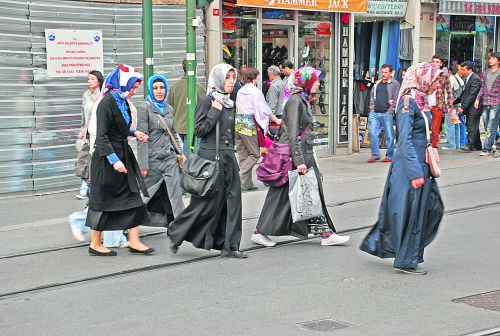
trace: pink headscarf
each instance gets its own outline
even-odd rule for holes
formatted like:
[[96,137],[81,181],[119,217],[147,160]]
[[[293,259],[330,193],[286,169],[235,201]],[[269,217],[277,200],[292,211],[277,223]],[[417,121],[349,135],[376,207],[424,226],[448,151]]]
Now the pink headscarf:
[[409,94],[415,101],[421,111],[431,111],[428,102],[428,93],[434,81],[437,80],[442,71],[433,64],[428,62],[423,62],[412,66],[407,69],[406,75],[402,83],[398,98],[398,104],[402,97]]

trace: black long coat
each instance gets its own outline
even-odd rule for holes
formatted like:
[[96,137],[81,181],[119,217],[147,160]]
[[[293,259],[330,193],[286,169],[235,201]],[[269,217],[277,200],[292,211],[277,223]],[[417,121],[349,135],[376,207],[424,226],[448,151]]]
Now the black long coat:
[[[141,189],[144,195],[148,195],[135,157],[127,141],[130,131],[131,115],[129,108],[130,121],[127,123],[112,95],[108,94],[99,103],[96,114],[97,122],[97,127],[95,147],[91,163],[91,190],[89,200],[89,214],[87,220],[87,225],[99,231],[124,229],[144,224],[148,219],[140,193]],[[121,173],[115,170],[108,160],[107,155],[115,153],[127,168],[127,173]],[[111,216],[102,216],[103,212]],[[114,220],[122,222],[117,224]]]
[[242,214],[241,189],[238,165],[233,150],[234,146],[235,108],[229,108],[223,107],[222,111],[211,106],[213,98],[208,96],[198,102],[195,117],[195,135],[201,139],[198,156],[214,161],[216,154],[216,125],[219,120],[220,134],[220,153],[218,183],[218,194],[212,198],[202,198],[192,197],[189,206],[170,224],[168,234],[173,244],[177,246],[181,245],[183,241],[189,241],[196,247],[205,249],[228,250],[239,250],[242,231]]
[[[284,108],[280,132],[279,143],[287,143],[291,149],[291,153],[294,169],[299,165],[304,164],[309,168],[313,168],[317,177],[319,189],[323,210],[323,214],[326,218],[326,222],[332,231],[336,231],[331,218],[328,213],[325,201],[319,170],[314,157],[313,146],[313,136],[310,131],[312,127],[312,117],[309,106],[300,94],[291,95]],[[293,235],[302,238],[308,237],[308,221],[301,221],[293,223],[288,193],[289,193],[289,184],[287,183],[280,187],[274,187],[270,186],[258,221],[257,228],[262,234],[274,236]],[[305,138],[300,136],[306,129]]]

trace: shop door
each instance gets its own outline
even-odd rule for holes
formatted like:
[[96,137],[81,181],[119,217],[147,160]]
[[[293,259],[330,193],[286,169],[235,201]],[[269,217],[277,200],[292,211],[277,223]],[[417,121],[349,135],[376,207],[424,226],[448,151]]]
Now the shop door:
[[450,37],[450,46],[449,48],[450,52],[450,56],[449,60],[451,65],[459,64],[465,61],[474,61],[474,56],[475,34],[467,32],[451,32]]
[[262,58],[261,62],[262,66],[262,86],[264,94],[266,94],[269,86],[267,70],[270,66],[275,65],[279,67],[282,62],[287,59],[293,58],[294,54],[294,45],[293,41],[294,33],[294,26],[284,25],[277,25],[274,24],[270,25],[262,25]]

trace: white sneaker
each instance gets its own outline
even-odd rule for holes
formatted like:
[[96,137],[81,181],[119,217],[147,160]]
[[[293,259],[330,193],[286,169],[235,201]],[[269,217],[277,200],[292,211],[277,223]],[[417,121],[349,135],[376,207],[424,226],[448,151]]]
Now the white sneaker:
[[254,243],[268,247],[273,247],[277,244],[271,240],[267,235],[265,235],[258,233],[253,233],[251,239]]
[[491,152],[489,151],[483,151],[478,155],[481,156],[490,156],[491,154]]
[[75,197],[80,200],[86,200],[87,198],[87,196],[85,195],[77,194]]
[[71,232],[75,239],[76,239],[81,242],[85,242],[87,239],[86,235],[80,230],[72,224],[70,219],[70,226]]
[[327,246],[343,244],[349,241],[350,240],[350,236],[341,236],[334,233],[332,233],[327,239],[321,238],[321,245],[323,246]]

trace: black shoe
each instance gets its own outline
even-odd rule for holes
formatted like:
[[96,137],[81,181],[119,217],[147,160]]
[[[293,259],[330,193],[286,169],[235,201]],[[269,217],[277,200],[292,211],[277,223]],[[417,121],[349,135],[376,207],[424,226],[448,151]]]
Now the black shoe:
[[111,250],[108,252],[101,252],[94,249],[90,247],[89,247],[88,251],[90,255],[97,256],[117,256],[117,252],[112,250]]
[[153,248],[149,248],[145,250],[138,250],[131,247],[128,247],[130,253],[139,254],[149,255],[153,253],[155,250]]
[[394,267],[394,270],[405,273],[410,274],[419,275],[423,275],[427,274],[427,271],[424,270],[419,268],[402,268]]
[[178,251],[178,246],[173,244],[174,243],[172,243],[171,242],[169,247],[172,254],[176,254]]
[[248,258],[248,254],[244,252],[238,251],[231,251],[223,250],[221,253],[221,258],[235,258],[239,259]]

